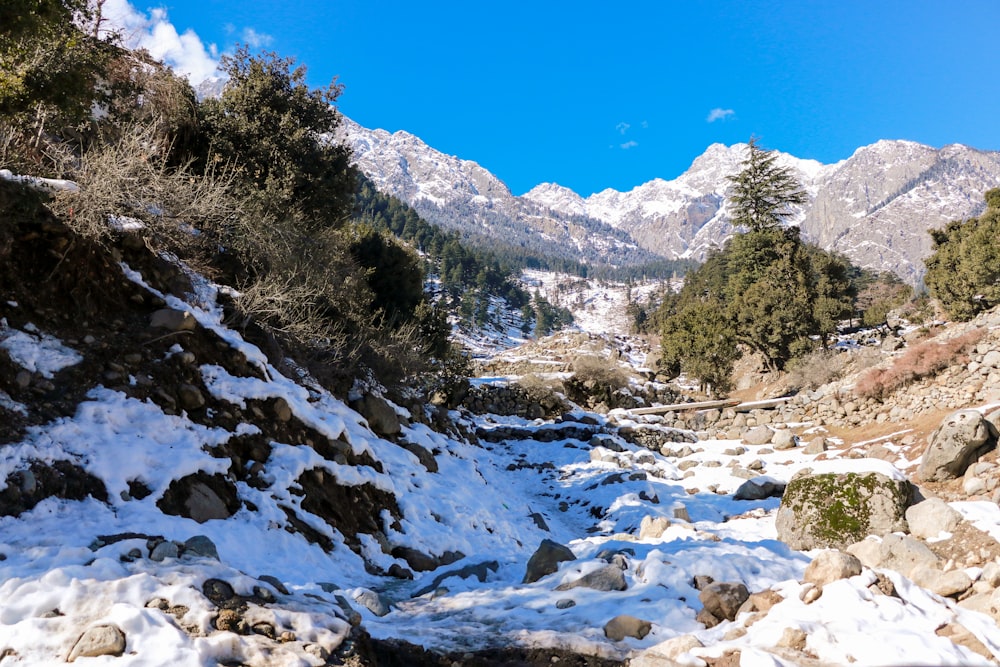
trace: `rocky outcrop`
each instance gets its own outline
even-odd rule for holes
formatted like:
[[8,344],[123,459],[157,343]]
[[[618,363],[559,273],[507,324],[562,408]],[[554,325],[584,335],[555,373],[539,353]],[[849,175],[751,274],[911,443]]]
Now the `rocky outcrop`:
[[910,501],[911,493],[910,483],[901,477],[893,478],[877,471],[859,472],[800,473],[791,480],[785,490],[776,519],[778,538],[795,549],[833,548],[842,549],[870,535],[883,535],[905,528],[904,513]]
[[576,557],[568,547],[548,539],[543,539],[539,547],[528,561],[526,573],[521,583],[533,583],[545,576],[557,572],[559,562],[576,560]]
[[918,472],[921,478],[926,481],[942,481],[962,476],[970,464],[982,454],[996,446],[997,429],[976,410],[962,410],[949,415],[931,435]]

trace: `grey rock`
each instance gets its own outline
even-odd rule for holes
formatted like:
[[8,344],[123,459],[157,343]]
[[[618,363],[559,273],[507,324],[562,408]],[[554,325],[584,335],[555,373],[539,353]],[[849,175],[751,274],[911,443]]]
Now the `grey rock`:
[[70,652],[67,661],[72,662],[81,657],[120,656],[124,653],[126,645],[126,637],[124,633],[118,626],[111,624],[92,626],[86,630],[77,641]]
[[688,634],[672,638],[648,648],[629,660],[629,667],[680,667],[684,665],[695,664],[690,660],[682,659],[683,654],[688,654],[694,649],[703,647],[702,643],[696,636]]
[[803,581],[821,587],[834,581],[851,577],[860,574],[862,570],[862,563],[856,556],[837,550],[823,550],[810,563],[805,570]]
[[576,605],[576,603],[573,599],[567,598],[563,598],[556,601],[556,609],[567,609],[572,607]]
[[971,588],[973,581],[963,570],[953,570],[944,572],[934,567],[920,566],[913,569],[909,576],[917,585],[943,597],[957,596]]
[[197,482],[191,485],[189,496],[185,500],[185,505],[188,511],[188,516],[199,523],[216,519],[225,519],[232,515],[225,502],[214,490],[204,483]]
[[268,584],[274,588],[275,590],[284,595],[289,595],[289,591],[282,581],[271,575],[262,575],[258,577],[259,580]]
[[373,394],[367,394],[360,400],[352,403],[352,407],[365,417],[372,431],[379,435],[388,437],[396,435],[402,430],[399,418],[395,411],[386,400]]
[[185,541],[183,545],[185,555],[198,556],[220,560],[216,546],[211,539],[204,535],[196,535]]
[[743,441],[748,445],[763,445],[771,442],[775,432],[769,427],[765,425],[750,427],[743,435]]
[[904,513],[911,495],[910,484],[905,480],[896,480],[877,472],[801,474],[793,478],[786,487],[776,518],[776,526],[779,539],[795,549],[835,548],[842,549],[863,539],[869,535],[883,535],[906,528]]
[[178,397],[180,406],[186,410],[196,410],[204,407],[206,401],[200,389],[193,385],[189,384],[183,384],[178,387]]
[[432,452],[424,447],[418,444],[403,440],[399,445],[416,456],[421,465],[430,473],[436,473],[439,469],[438,464]]
[[944,481],[962,476],[973,461],[996,445],[997,428],[976,410],[960,410],[948,416],[930,436],[927,448],[923,455],[918,473],[924,481]]
[[916,567],[936,567],[939,559],[924,543],[908,535],[889,534],[879,539],[866,539],[847,547],[846,551],[855,556],[867,567],[889,569],[908,577]]
[[702,589],[699,594],[699,599],[708,613],[721,620],[734,620],[739,609],[749,599],[749,591],[743,583],[721,582],[713,582]]
[[963,520],[961,514],[952,508],[944,501],[938,498],[930,498],[907,508],[905,515],[911,534],[924,540],[938,537],[943,532],[953,532]]
[[560,591],[569,590],[580,587],[584,587],[604,592],[627,590],[627,585],[623,570],[617,564],[611,564],[587,574],[580,578],[557,586],[555,590]]
[[572,551],[567,547],[548,539],[544,539],[538,548],[528,561],[526,573],[521,583],[533,583],[545,576],[558,571],[558,562],[577,560]]
[[607,638],[613,641],[621,641],[626,637],[632,637],[638,639],[642,639],[650,632],[652,625],[650,622],[628,615],[623,614],[615,617],[608,622],[604,627],[604,633]]
[[366,589],[356,594],[354,600],[363,606],[377,616],[382,617],[388,614],[390,610],[389,606],[378,593]]
[[817,455],[825,452],[828,448],[828,442],[826,438],[822,436],[818,436],[810,441],[803,450],[803,453],[810,455]]
[[177,559],[179,555],[179,549],[178,544],[170,540],[166,540],[159,543],[155,546],[150,555],[150,559],[157,562],[161,562],[167,558]]
[[771,439],[771,444],[775,450],[785,450],[794,449],[797,445],[797,437],[788,429],[776,429]]
[[786,487],[785,483],[766,476],[759,476],[748,480],[742,484],[737,489],[733,496],[735,500],[759,500],[774,497],[780,497],[783,493]]

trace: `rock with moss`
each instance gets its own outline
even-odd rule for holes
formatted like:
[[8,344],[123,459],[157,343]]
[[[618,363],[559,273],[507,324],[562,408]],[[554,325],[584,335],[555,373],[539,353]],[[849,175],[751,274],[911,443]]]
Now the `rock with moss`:
[[880,536],[906,529],[905,512],[911,497],[911,486],[901,472],[885,462],[868,460],[851,463],[863,463],[869,467],[848,466],[846,462],[832,462],[825,467],[802,471],[791,480],[786,488],[777,514],[776,525],[779,539],[793,548],[805,550],[820,548],[844,549],[869,535]]

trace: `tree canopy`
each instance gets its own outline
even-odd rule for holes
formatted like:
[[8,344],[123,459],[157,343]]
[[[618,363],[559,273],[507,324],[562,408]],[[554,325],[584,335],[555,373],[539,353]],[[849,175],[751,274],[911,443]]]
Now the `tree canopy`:
[[789,169],[778,164],[778,155],[773,151],[760,148],[755,137],[748,141],[747,156],[742,163],[740,172],[728,178],[733,183],[729,199],[732,209],[731,224],[755,231],[778,227],[793,211],[792,207],[806,203],[806,194]]
[[927,271],[925,282],[932,296],[938,299],[950,316],[960,320],[969,320],[979,313],[1000,304],[1000,187],[985,192],[986,210],[980,217],[950,223],[942,229],[929,230],[935,247],[933,254],[924,261]]
[[294,60],[266,52],[254,56],[244,45],[234,55],[222,57],[221,66],[229,78],[220,98],[206,100],[201,106],[201,124],[207,143],[203,157],[206,162],[220,161],[232,165],[240,175],[243,193],[263,215],[294,222],[308,231],[339,226],[345,222],[353,207],[355,183],[349,148],[327,138],[339,125],[340,116],[333,105],[342,89],[335,81],[325,88],[311,90],[305,82],[305,66],[295,67]]

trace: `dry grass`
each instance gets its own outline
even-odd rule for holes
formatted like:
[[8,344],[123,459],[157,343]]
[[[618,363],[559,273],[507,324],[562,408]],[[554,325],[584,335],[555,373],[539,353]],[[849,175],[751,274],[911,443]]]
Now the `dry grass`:
[[866,372],[858,381],[854,390],[860,397],[882,399],[894,392],[920,379],[934,376],[949,366],[957,362],[977,343],[983,338],[985,332],[981,329],[975,329],[967,333],[940,343],[930,340],[924,342],[910,348],[888,368],[873,368]]
[[574,379],[580,382],[593,381],[600,385],[609,387],[613,390],[622,389],[628,385],[628,378],[615,361],[600,356],[587,354],[578,356],[573,362]]

